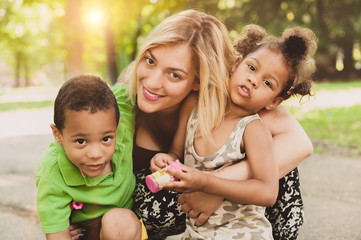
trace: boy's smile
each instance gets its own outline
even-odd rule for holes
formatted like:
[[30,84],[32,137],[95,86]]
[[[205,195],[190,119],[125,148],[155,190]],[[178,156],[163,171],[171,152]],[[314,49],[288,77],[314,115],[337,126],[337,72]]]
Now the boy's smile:
[[91,113],[86,110],[81,111],[65,110],[65,121],[64,128],[61,134],[54,125],[52,125],[53,133],[55,138],[59,144],[63,145],[65,151],[70,161],[80,169],[82,173],[90,177],[96,177],[103,176],[111,172],[112,173],[111,160],[115,150],[115,144],[117,128],[117,124],[115,120],[114,108],[103,111],[99,111],[95,113]]

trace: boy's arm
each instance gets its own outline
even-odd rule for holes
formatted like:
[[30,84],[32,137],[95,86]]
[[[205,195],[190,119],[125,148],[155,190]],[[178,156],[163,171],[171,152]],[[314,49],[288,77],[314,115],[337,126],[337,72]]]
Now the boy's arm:
[[162,187],[177,191],[203,191],[207,193],[213,194],[242,203],[266,206],[273,205],[277,197],[278,191],[278,167],[273,156],[272,140],[270,134],[260,121],[254,120],[247,125],[244,135],[244,141],[253,179],[243,180],[233,180],[217,177],[190,167],[182,165],[183,172],[178,172],[168,168],[168,172],[181,180],[180,182],[163,183]]
[[72,240],[72,238],[70,236],[69,229],[67,229],[65,230],[57,233],[47,234],[46,235],[46,239],[49,240]]

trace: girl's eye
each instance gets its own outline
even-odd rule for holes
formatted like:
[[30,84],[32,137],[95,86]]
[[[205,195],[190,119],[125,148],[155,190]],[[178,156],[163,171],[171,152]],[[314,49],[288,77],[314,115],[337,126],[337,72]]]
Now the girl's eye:
[[154,65],[154,61],[150,58],[149,57],[145,57],[145,59],[148,65]]
[[111,141],[112,137],[111,137],[107,136],[109,137],[105,137],[101,140],[106,143]]
[[256,70],[254,66],[250,65],[248,65],[249,69],[254,72]]
[[171,73],[172,78],[177,79],[181,79],[179,75],[175,73]]
[[86,143],[85,139],[78,139],[77,138],[76,143],[80,145],[84,145]]
[[271,82],[267,81],[269,80],[264,80],[264,82],[266,85],[267,86],[272,88],[272,86]]

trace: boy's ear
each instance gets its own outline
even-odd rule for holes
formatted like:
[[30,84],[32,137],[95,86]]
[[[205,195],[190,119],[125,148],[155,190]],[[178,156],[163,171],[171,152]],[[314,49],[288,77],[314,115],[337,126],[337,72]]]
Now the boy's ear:
[[52,130],[53,135],[58,144],[62,145],[62,137],[60,132],[55,125],[56,124],[51,124],[50,126]]
[[281,104],[284,99],[281,97],[277,97],[275,98],[274,98],[272,102],[270,103],[272,104],[267,105],[265,108],[265,109],[270,110],[274,109],[275,108],[279,105]]
[[239,66],[242,61],[242,58],[237,58],[237,59],[234,64],[231,70],[231,74],[233,74],[236,70],[238,66]]

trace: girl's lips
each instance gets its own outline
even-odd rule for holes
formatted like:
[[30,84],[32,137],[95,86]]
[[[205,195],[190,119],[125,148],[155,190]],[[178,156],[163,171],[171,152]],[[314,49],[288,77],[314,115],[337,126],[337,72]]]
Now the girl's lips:
[[249,89],[247,86],[243,85],[239,85],[238,87],[238,91],[241,96],[246,97],[250,97],[251,93],[250,87]]
[[152,92],[151,92],[146,88],[143,85],[143,95],[147,100],[152,101],[156,101],[160,99],[160,98],[164,96],[162,95],[156,94]]

